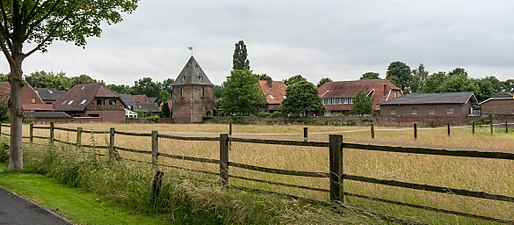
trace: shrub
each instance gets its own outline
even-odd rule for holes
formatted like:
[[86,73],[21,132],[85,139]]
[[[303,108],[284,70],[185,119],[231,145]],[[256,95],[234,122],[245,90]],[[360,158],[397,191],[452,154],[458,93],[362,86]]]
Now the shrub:
[[0,138],[0,162],[7,162],[9,159],[9,148],[7,144],[7,140],[3,138]]
[[275,112],[271,113],[271,117],[275,117],[273,118],[280,117],[284,117],[285,115],[280,111],[273,111]]
[[259,112],[257,116],[260,117],[269,117],[271,114],[268,112]]
[[492,120],[489,118],[481,118],[480,120],[476,121],[475,120],[475,125],[488,125],[492,123]]
[[151,116],[147,117],[148,122],[153,123],[158,123],[160,119],[160,117],[155,115],[153,116]]
[[24,116],[23,123],[27,124],[31,124],[35,122],[35,120],[36,120],[34,116],[26,116],[25,118]]
[[247,124],[247,122],[246,122],[244,117],[240,116],[234,116],[231,118],[231,122],[234,124]]

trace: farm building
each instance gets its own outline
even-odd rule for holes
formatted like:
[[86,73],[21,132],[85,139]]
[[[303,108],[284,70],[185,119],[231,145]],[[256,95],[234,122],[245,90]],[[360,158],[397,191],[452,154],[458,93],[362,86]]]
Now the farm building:
[[144,115],[144,114],[148,115],[149,114],[159,116],[160,114],[160,110],[159,106],[148,97],[147,98],[146,94],[138,95],[123,94],[119,94],[119,96],[121,100],[126,107],[126,111],[125,116],[131,118],[137,117],[137,114]]
[[475,95],[471,92],[454,92],[450,93],[441,93],[419,94],[409,94],[381,103],[381,116],[398,117],[415,117],[419,118],[426,117],[424,118],[437,117],[467,117],[475,114],[473,109],[478,103]]
[[325,116],[329,116],[335,113],[346,113],[350,111],[356,96],[361,91],[371,98],[373,110],[380,110],[380,103],[392,99],[402,96],[402,90],[387,79],[370,79],[368,80],[343,81],[333,82],[328,82],[319,87],[318,90],[326,109]]
[[[21,103],[23,111],[54,111],[54,110],[51,104],[47,105],[43,101],[40,96],[34,88],[28,84],[21,89]],[[0,99],[6,99],[10,96],[11,87],[9,82],[0,82]]]
[[59,90],[55,88],[34,88],[35,90],[39,95],[45,104],[54,104],[57,99],[65,93],[65,91]]
[[213,85],[194,57],[192,55],[176,79],[173,85],[172,104],[172,113],[175,123],[194,123],[203,122],[203,116],[212,116],[214,109]]
[[124,106],[119,96],[100,83],[95,83],[93,84],[80,84],[76,85],[66,92],[65,94],[58,98],[54,105],[55,110],[61,112],[65,112],[73,117],[82,117],[97,118],[98,122],[110,122],[117,123],[125,121],[125,115]]
[[259,84],[260,89],[264,95],[266,99],[265,112],[271,112],[278,111],[281,104],[284,101],[286,92],[287,85],[284,83],[279,81],[265,80],[260,80],[258,84]]
[[495,115],[504,114],[514,114],[514,93],[502,92],[480,103],[482,115],[488,115],[497,114]]

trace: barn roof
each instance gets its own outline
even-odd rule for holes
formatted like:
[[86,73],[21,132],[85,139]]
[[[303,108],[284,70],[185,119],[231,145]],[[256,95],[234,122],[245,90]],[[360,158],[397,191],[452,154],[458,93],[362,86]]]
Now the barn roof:
[[417,94],[410,94],[406,95],[381,103],[381,105],[414,105],[435,104],[464,104],[471,100],[473,102],[478,102],[473,92],[450,92],[448,93],[439,93]]

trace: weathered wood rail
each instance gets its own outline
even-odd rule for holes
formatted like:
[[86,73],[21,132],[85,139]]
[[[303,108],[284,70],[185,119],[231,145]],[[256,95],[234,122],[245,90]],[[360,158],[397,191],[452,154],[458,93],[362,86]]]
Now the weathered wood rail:
[[[30,125],[29,137],[23,137],[29,139],[29,143],[33,144],[34,138],[49,140],[50,145],[54,142],[86,148],[108,149],[110,154],[104,155],[116,160],[124,160],[151,165],[156,175],[156,179],[162,179],[162,173],[158,167],[164,167],[184,170],[219,176],[223,187],[229,186],[229,178],[233,178],[306,190],[328,193],[331,201],[344,203],[344,196],[348,196],[382,202],[473,218],[504,223],[514,223],[513,219],[509,220],[478,215],[400,202],[345,192],[344,187],[345,180],[361,182],[433,192],[506,202],[514,202],[514,197],[462,189],[424,184],[411,183],[393,180],[386,180],[343,173],[343,149],[350,149],[366,151],[374,151],[442,156],[495,159],[504,160],[514,160],[514,153],[500,152],[490,152],[426,148],[352,143],[343,141],[343,135],[330,135],[328,142],[308,141],[308,129],[304,129],[304,140],[299,141],[279,140],[269,140],[232,137],[228,134],[222,134],[218,137],[188,137],[164,134],[160,134],[156,131],[148,132],[140,132],[118,131],[113,128],[107,131],[101,130],[85,130],[80,127],[76,129],[61,127],[56,127],[53,123],[48,126],[40,126]],[[317,150],[326,151],[329,156],[329,165],[328,172],[299,171],[271,168],[230,161],[229,156],[229,149],[230,143],[238,143],[312,147]],[[166,139],[190,141],[220,142],[220,158],[216,159],[179,155],[159,152],[159,139]],[[229,174],[229,167],[280,175],[328,179],[330,189],[317,188],[234,175]],[[148,150],[128,148],[115,145],[115,135],[121,135],[139,137],[151,137],[152,148]],[[159,163],[159,157],[202,163],[218,164],[220,169],[218,173]],[[83,133],[92,134],[109,134],[109,146],[85,145],[81,143]],[[120,157],[118,150],[130,153],[152,155],[152,162]],[[57,139],[54,134],[55,130],[76,133],[76,143]],[[34,136],[34,129],[49,130],[49,136]],[[372,139],[375,135],[375,127],[371,126]],[[417,137],[417,126],[414,126],[414,136]],[[451,135],[451,128],[448,124],[448,135]],[[9,126],[0,123],[0,128]],[[0,130],[0,135],[6,135]]]

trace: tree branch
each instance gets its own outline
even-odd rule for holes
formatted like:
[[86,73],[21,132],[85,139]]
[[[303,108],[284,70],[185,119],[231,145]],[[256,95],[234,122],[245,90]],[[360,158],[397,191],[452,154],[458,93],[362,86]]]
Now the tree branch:
[[62,20],[58,22],[58,24],[54,26],[54,27],[49,33],[43,40],[43,41],[34,48],[27,53],[26,52],[25,57],[27,57],[39,50],[40,50],[41,47],[45,46],[48,41],[54,37],[54,34],[57,29],[65,22],[71,17],[67,16],[62,19]]
[[[32,23],[29,25],[28,26],[29,28],[27,33],[25,37],[26,40],[31,33],[32,33],[33,29],[43,22],[46,19],[53,13],[57,6],[58,5],[63,1],[61,0],[57,0],[59,1],[55,1],[54,5],[51,8],[45,15],[38,20],[33,23]],[[44,7],[45,2],[42,6],[38,8],[38,10]],[[36,5],[35,8],[37,7]]]
[[14,65],[15,64],[14,60],[11,55],[10,53],[9,55],[9,51],[5,45],[4,40],[0,35],[0,47],[10,65]]

